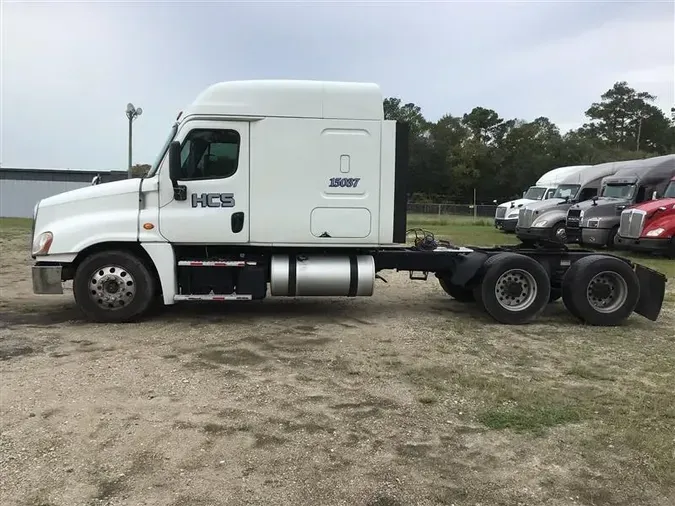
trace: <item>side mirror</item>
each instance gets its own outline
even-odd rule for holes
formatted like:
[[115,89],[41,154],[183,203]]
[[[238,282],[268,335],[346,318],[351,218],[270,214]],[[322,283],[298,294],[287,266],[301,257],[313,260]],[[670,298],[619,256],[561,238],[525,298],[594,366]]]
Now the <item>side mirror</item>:
[[181,157],[181,147],[180,142],[176,141],[171,141],[169,148],[169,168],[170,178],[175,186],[177,182],[181,175],[181,165],[180,161]]
[[527,191],[523,191],[522,196],[522,198],[525,198],[526,192]]
[[101,180],[101,178],[99,174],[98,174],[92,178],[91,185],[96,185],[100,184]]
[[169,172],[174,191],[174,199],[178,201],[183,201],[187,199],[187,187],[184,185],[178,185],[178,180],[181,176],[181,146],[179,141],[172,141],[169,146]]
[[652,194],[652,200],[657,200],[659,198],[658,193],[658,191],[654,191]]

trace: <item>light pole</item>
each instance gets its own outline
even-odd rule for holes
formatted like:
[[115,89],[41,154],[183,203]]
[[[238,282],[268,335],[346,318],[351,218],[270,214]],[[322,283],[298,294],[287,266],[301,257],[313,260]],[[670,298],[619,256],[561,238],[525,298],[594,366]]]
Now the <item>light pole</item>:
[[142,114],[142,108],[135,108],[132,103],[128,103],[126,110],[126,115],[128,119],[128,178],[132,178],[132,171],[131,173],[132,165],[132,123],[134,119]]

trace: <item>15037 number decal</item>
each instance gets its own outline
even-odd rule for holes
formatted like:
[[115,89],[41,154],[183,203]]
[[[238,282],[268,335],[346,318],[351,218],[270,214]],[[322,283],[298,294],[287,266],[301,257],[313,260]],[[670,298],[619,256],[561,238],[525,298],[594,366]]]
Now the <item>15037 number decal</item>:
[[361,178],[347,178],[338,177],[334,178],[330,178],[328,186],[332,188],[340,187],[351,188],[356,188],[358,185]]

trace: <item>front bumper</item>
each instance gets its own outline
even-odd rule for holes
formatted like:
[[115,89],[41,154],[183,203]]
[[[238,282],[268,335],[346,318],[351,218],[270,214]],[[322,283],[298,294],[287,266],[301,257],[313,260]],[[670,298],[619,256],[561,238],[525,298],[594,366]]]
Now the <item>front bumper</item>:
[[59,265],[34,265],[32,268],[32,273],[33,293],[38,294],[63,294],[62,275],[62,267]]
[[538,227],[524,228],[520,227],[516,227],[515,232],[518,238],[526,240],[546,240],[550,238],[551,232],[551,228]]
[[495,218],[495,228],[502,230],[506,232],[515,232],[517,223],[518,222],[517,218],[515,219],[505,219],[501,218],[499,219]]
[[641,238],[635,239],[623,237],[617,234],[616,237],[616,244],[622,249],[633,251],[646,252],[675,252],[675,237],[662,239],[660,238]]

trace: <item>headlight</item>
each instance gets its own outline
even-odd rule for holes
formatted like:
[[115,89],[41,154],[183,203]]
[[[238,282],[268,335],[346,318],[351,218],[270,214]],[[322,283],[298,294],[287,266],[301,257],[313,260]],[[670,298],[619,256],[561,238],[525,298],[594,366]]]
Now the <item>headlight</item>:
[[544,227],[548,224],[548,220],[540,220],[542,221],[534,222],[533,225],[535,227]]
[[646,236],[651,237],[656,237],[662,234],[665,230],[664,228],[657,228],[655,229],[650,231],[646,233]]
[[508,214],[507,218],[509,219],[514,218],[518,218],[519,214],[519,210],[518,212],[513,212]]
[[46,255],[49,250],[53,240],[53,234],[48,231],[41,234],[33,241],[32,254],[35,255]]
[[584,216],[584,210],[581,210],[579,215],[579,219],[582,220]]
[[593,219],[588,221],[588,227],[591,228],[597,228],[599,223],[599,220],[595,219],[593,221]]

